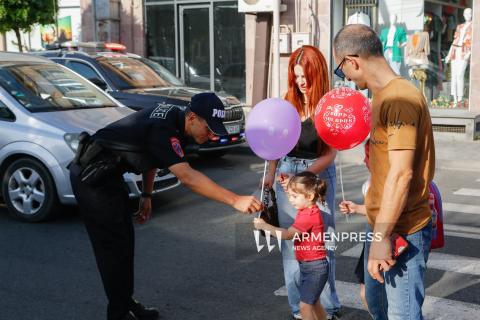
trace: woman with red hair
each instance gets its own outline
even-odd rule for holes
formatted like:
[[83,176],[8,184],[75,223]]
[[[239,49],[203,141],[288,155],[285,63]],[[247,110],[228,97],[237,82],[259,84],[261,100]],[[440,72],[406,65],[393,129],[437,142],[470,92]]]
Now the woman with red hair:
[[[303,171],[309,171],[317,175],[321,179],[327,182],[326,204],[318,203],[321,210],[326,232],[334,232],[335,224],[334,214],[335,210],[335,202],[336,174],[334,160],[336,155],[336,151],[323,142],[317,135],[314,125],[314,113],[319,100],[330,88],[328,69],[326,61],[322,53],[316,48],[312,46],[303,46],[291,54],[288,68],[288,90],[284,98],[295,107],[302,121],[301,135],[296,146],[288,155],[277,161],[270,161],[265,183],[267,187],[272,187],[277,174],[276,192],[280,227],[284,228],[292,225],[296,214],[296,209],[289,203],[287,193],[284,189],[288,182],[288,177]],[[282,252],[285,282],[289,302],[294,319],[301,319],[299,306],[300,296],[298,288],[299,278],[299,265],[294,255],[293,241],[283,241]],[[329,315],[329,319],[334,319],[334,315],[341,308],[335,289],[335,259],[332,243],[326,242],[329,265],[329,278],[321,297],[321,303]]]

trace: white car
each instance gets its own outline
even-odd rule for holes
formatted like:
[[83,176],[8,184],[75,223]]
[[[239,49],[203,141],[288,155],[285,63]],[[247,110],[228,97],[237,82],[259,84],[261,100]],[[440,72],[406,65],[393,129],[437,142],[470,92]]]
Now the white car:
[[[31,222],[42,221],[53,217],[59,210],[61,204],[76,204],[71,187],[67,166],[73,158],[78,144],[78,135],[83,131],[93,133],[107,125],[130,114],[134,111],[120,104],[89,81],[68,69],[45,58],[13,53],[0,53],[0,161],[1,195],[11,215],[21,220]],[[181,182],[165,168],[158,171],[153,192],[159,192],[178,186]],[[123,176],[131,197],[138,197],[141,192],[141,176],[128,173]]]

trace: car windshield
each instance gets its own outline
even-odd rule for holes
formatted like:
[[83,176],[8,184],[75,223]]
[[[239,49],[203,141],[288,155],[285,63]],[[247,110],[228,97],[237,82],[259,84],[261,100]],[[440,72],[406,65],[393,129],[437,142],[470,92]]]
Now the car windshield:
[[0,85],[14,97],[26,108],[32,112],[59,111],[66,110],[92,108],[114,107],[118,106],[113,101],[109,99],[97,88],[72,72],[65,68],[53,63],[16,63],[2,62],[0,65]]
[[155,88],[178,86],[183,84],[172,74],[166,69],[160,65],[150,60],[142,58],[137,58],[122,56],[123,57],[113,56],[101,56],[96,59],[105,71],[109,73],[112,79],[121,90],[132,89]]

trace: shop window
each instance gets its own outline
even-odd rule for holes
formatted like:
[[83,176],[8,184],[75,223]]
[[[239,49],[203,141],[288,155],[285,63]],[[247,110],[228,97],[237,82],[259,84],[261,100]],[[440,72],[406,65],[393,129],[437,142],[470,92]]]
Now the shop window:
[[[380,2],[379,15],[386,11],[389,16],[379,16],[380,24],[377,28],[384,47],[384,53],[391,66],[397,73],[413,82],[423,93],[432,108],[469,109],[469,68],[471,48],[472,18],[471,1],[426,1],[422,3],[417,1],[410,6],[398,6],[395,1],[386,1]],[[423,9],[423,15],[414,15],[409,10],[416,5],[416,9]]]
[[146,29],[147,51],[148,58],[155,61],[163,66],[173,73],[179,76],[176,69],[175,46],[175,20],[174,5],[168,4],[170,5],[150,5],[146,6]]
[[245,18],[244,14],[238,12],[237,2],[222,2],[214,4],[214,21],[215,65],[215,69],[219,79],[221,90],[236,97],[242,101],[245,101],[246,91],[245,56]]

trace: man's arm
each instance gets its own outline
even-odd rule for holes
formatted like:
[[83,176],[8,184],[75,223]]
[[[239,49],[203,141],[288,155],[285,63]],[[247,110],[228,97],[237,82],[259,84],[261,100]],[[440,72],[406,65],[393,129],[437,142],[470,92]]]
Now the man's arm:
[[261,204],[254,196],[240,196],[222,187],[203,174],[198,171],[193,169],[187,162],[182,162],[171,166],[168,168],[183,184],[196,193],[216,201],[224,203],[231,206],[240,211],[251,213],[256,212],[261,210]]
[[[138,211],[134,215],[138,223],[143,223],[149,219],[152,211],[151,196],[141,197],[140,199]],[[146,171],[142,173],[142,193],[145,193],[151,195],[153,191],[154,181],[155,176],[158,169],[151,169],[153,170]]]
[[387,271],[396,263],[392,256],[392,246],[389,238],[401,214],[405,207],[411,181],[412,177],[414,154],[415,150],[390,150],[389,157],[390,168],[385,181],[384,190],[379,213],[376,218],[374,229],[374,240],[371,244],[368,260],[368,271],[372,277],[381,283],[385,282],[380,271]]
[[389,159],[390,167],[385,182],[383,195],[378,216],[376,218],[376,222],[374,228],[374,232],[378,232],[384,237],[388,237],[390,236],[395,225],[405,207],[413,171],[414,150],[391,150],[389,153]]
[[146,171],[142,173],[142,191],[146,193],[150,194],[153,192],[154,180],[157,170],[158,169],[151,169],[153,170]]

